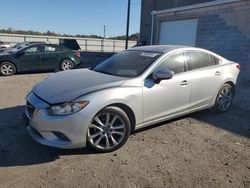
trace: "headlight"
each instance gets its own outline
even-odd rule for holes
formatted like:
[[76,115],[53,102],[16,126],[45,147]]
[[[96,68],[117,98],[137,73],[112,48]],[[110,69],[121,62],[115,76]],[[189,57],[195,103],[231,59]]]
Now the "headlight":
[[76,102],[66,103],[58,105],[53,106],[48,109],[48,113],[51,115],[67,115],[75,113],[79,111],[85,107],[89,104],[89,101],[79,101],[81,102]]

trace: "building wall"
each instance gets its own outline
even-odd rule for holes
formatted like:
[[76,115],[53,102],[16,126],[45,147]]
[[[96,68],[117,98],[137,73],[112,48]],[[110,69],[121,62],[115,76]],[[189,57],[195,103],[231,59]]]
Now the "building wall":
[[146,44],[150,44],[151,23],[151,13],[154,9],[156,11],[161,10],[178,7],[194,4],[202,3],[210,1],[214,1],[212,0],[142,0],[141,9],[141,26],[140,28],[141,38],[140,40]]
[[[198,18],[198,22],[196,40],[196,46],[199,47],[208,49],[217,53],[228,59],[241,63],[241,70],[240,79],[250,80],[250,11],[250,0],[242,0],[242,1],[201,8],[174,12],[155,15],[153,44],[158,44],[159,42],[160,24],[162,21]],[[150,43],[151,28],[151,24],[150,25],[150,30],[146,30],[147,28],[142,27],[141,40],[146,40],[146,44]],[[145,22],[143,17],[141,22],[142,26]],[[157,3],[155,0],[155,6]],[[150,18],[150,23],[151,23],[151,16]]]

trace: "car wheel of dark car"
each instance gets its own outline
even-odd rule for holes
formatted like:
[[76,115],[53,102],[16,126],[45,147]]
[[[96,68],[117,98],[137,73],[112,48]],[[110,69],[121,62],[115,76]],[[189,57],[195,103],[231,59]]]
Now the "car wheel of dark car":
[[63,71],[70,70],[74,68],[74,64],[71,60],[67,59],[66,59],[62,61],[60,65],[60,70]]
[[126,113],[121,109],[117,107],[111,107],[111,106],[103,109],[94,116],[91,123],[88,128],[87,134],[87,138],[88,146],[93,149],[100,152],[110,152],[115,150],[119,148],[123,145],[124,145],[130,135],[131,129],[130,121]]
[[221,113],[225,112],[230,108],[234,94],[234,90],[233,86],[227,83],[223,85],[219,91],[219,92],[216,99],[215,105],[213,109],[215,112],[219,112]]
[[15,74],[16,70],[16,69],[15,65],[9,62],[2,62],[0,65],[0,75],[5,76],[10,76],[14,74]]

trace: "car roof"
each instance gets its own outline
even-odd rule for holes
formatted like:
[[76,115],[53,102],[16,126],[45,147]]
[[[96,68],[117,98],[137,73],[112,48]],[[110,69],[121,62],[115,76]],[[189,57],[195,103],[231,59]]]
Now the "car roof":
[[16,52],[27,49],[28,48],[33,46],[44,45],[44,46],[47,45],[55,46],[63,48],[63,49],[73,51],[71,50],[70,49],[63,46],[57,44],[53,44],[41,42],[42,43],[33,43],[23,47],[23,48],[18,49]]
[[164,53],[174,50],[182,48],[189,48],[188,46],[174,45],[148,45],[150,46],[146,46],[134,47],[127,50],[135,50],[142,51],[155,52]]

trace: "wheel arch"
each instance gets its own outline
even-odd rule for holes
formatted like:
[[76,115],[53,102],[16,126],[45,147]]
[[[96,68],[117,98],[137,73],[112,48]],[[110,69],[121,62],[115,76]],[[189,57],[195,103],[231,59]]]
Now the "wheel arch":
[[72,62],[73,64],[73,69],[75,66],[75,62],[71,59],[68,57],[65,57],[61,58],[61,59],[58,64],[58,69],[61,70],[61,67],[64,60],[68,60]]
[[227,84],[228,84],[232,86],[233,90],[233,95],[235,95],[235,85],[232,81],[228,81],[226,82],[222,85]]
[[134,131],[135,129],[136,122],[136,118],[134,113],[132,109],[127,105],[123,103],[115,103],[111,104],[105,107],[112,106],[117,107],[121,109],[127,114],[130,121],[131,127],[131,131]]
[[59,67],[61,65],[64,60],[69,60],[73,62],[74,65],[74,61],[68,57],[64,57],[60,59],[62,60],[59,61]]
[[17,73],[18,70],[17,65],[13,62],[9,60],[2,60],[1,62],[0,60],[0,65],[5,62],[7,62],[13,64],[15,67]]

